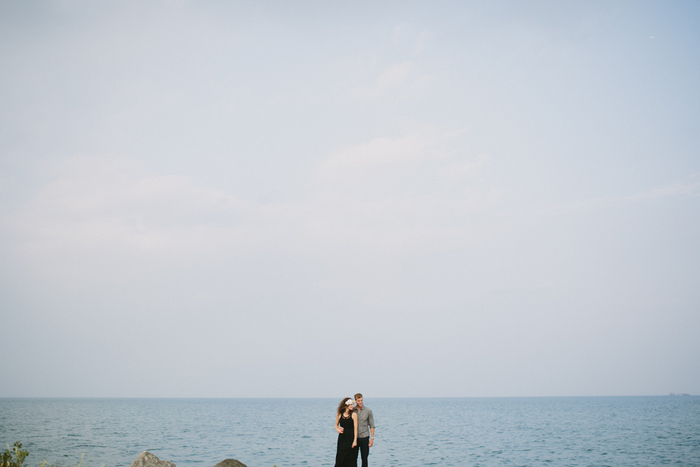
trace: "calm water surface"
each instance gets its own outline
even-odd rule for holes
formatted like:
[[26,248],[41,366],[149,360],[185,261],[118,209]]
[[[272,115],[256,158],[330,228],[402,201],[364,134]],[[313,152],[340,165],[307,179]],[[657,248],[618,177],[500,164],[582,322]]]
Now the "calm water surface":
[[[365,399],[366,405],[373,409],[377,426],[375,447],[371,449],[370,464],[374,466],[648,466],[663,465],[700,466],[700,397],[664,397],[516,398],[396,399]],[[333,466],[337,433],[333,429],[335,407],[339,401],[328,399],[0,399],[0,441],[3,445],[21,441],[30,454],[25,464],[34,467],[45,459],[54,464],[69,466],[76,464],[83,452],[91,467],[128,467],[140,452],[147,450],[179,467],[209,467],[226,458],[236,458],[251,467]]]

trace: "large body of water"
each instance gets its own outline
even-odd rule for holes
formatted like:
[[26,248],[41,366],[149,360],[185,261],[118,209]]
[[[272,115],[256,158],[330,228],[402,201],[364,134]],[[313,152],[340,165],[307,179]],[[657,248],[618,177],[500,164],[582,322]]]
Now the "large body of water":
[[[371,450],[370,463],[373,467],[388,466],[650,466],[673,464],[683,466],[700,466],[700,397],[651,397],[509,398],[366,399],[365,404],[373,410],[377,427],[375,445]],[[30,453],[24,465],[35,467],[44,459],[53,464],[68,466],[76,464],[84,452],[90,467],[128,467],[141,452],[146,450],[181,467],[210,467],[227,458],[236,458],[251,467],[333,466],[337,433],[333,429],[335,408],[340,400],[322,399],[0,399],[0,443],[4,446],[20,440]]]

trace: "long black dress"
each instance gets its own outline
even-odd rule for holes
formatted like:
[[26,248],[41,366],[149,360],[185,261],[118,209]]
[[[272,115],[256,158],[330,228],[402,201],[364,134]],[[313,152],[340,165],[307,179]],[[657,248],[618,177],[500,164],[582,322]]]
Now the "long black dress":
[[352,444],[354,440],[354,422],[352,416],[345,418],[342,414],[339,421],[339,425],[343,428],[343,433],[338,435],[337,450],[335,467],[356,467],[357,463],[357,455],[355,451],[359,448],[352,448]]

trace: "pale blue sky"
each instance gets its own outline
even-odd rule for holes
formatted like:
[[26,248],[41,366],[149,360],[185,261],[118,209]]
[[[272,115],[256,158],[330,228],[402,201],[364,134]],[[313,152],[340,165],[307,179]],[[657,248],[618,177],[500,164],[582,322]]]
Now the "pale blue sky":
[[0,2],[0,375],[0,396],[249,397],[340,397],[361,390],[367,397],[633,395],[700,392],[700,161],[700,3],[676,1],[545,2],[117,2]]

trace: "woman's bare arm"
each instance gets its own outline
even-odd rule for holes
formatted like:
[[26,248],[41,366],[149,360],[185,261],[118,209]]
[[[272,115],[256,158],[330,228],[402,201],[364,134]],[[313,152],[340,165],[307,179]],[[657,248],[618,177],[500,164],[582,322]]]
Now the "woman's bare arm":
[[335,427],[336,431],[340,434],[342,434],[344,430],[343,427],[339,426],[340,414],[337,414],[336,417],[335,423]]

